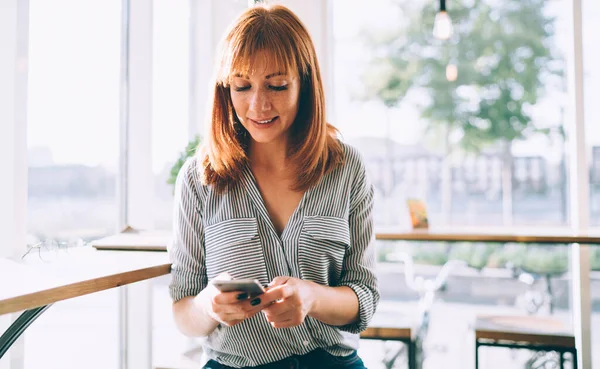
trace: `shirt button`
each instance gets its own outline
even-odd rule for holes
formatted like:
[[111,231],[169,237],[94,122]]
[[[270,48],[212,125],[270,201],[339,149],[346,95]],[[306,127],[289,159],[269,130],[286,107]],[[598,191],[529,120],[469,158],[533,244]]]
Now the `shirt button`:
[[307,346],[311,343],[307,340],[304,340],[303,342],[304,346]]

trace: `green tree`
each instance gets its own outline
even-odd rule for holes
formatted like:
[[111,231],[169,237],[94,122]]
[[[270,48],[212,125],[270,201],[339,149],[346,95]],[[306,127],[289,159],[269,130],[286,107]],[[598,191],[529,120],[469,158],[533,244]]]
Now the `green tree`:
[[172,185],[174,191],[174,186],[179,172],[184,163],[191,157],[194,155],[202,140],[201,136],[197,135],[190,141],[189,141],[184,150],[180,153],[178,158],[171,168],[169,177],[166,183]]
[[[365,33],[365,40],[373,53],[372,62],[364,76],[365,92],[363,98],[379,100],[388,107],[396,107],[414,91],[425,97],[418,105],[422,118],[428,122],[427,133],[439,143],[445,158],[442,179],[442,211],[447,215],[451,206],[450,173],[452,156],[456,151],[477,153],[488,147],[501,149],[503,162],[502,177],[504,223],[512,223],[512,146],[515,141],[522,140],[534,134],[548,134],[547,130],[536,127],[532,120],[531,110],[550,85],[564,92],[562,73],[563,63],[561,57],[553,47],[554,19],[547,15],[547,0],[508,0],[501,2],[489,0],[456,0],[449,3],[449,13],[454,23],[454,34],[450,40],[440,42],[431,35],[438,2],[430,1],[417,4],[404,0],[397,3],[402,9],[403,19],[399,19],[400,27],[385,34]],[[455,81],[447,79],[447,68],[450,64],[456,66],[457,73]],[[561,124],[559,116],[556,123]]]

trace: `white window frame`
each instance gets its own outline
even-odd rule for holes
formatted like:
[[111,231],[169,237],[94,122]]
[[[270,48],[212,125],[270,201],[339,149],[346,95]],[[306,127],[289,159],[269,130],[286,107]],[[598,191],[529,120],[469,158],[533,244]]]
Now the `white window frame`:
[[[0,257],[18,257],[26,251],[27,226],[27,174],[28,170],[27,149],[27,103],[29,24],[29,0],[5,0],[0,3],[0,63],[0,122],[0,171],[3,175],[0,184]],[[12,345],[11,349],[0,363],[0,369],[24,369],[25,339],[22,336]],[[20,314],[11,314],[0,317],[0,333],[2,333]]]
[[[153,0],[122,0],[121,74],[120,129],[120,145],[118,186],[119,224],[122,230],[126,226],[138,229],[152,229],[154,224],[153,211],[154,193],[152,163],[152,114],[153,90]],[[119,303],[119,368],[152,368],[152,281],[145,281],[120,288]]]
[[153,229],[152,204],[154,200],[152,164],[152,132],[153,50],[152,46],[153,38],[153,2],[146,0],[122,0],[123,19],[122,26],[122,41],[120,128],[120,165],[118,195],[120,212],[119,223],[120,227],[130,226],[139,229]]
[[29,6],[29,0],[4,0],[0,6],[0,74],[0,108],[0,173],[4,173],[4,178],[0,183],[0,233],[2,237],[0,245],[0,257],[6,257],[15,256],[25,251],[26,247],[27,223],[27,173],[28,169],[27,150],[27,94],[28,72]]
[[211,77],[211,73],[213,69],[212,62],[214,55],[215,38],[213,28],[213,1],[199,0],[190,0],[189,49],[189,103],[188,140],[193,139],[197,135],[202,133],[203,123],[207,113],[207,104],[210,94],[208,83]]
[[[570,115],[572,124],[569,130],[570,134],[568,141],[570,156],[570,171],[569,175],[571,227],[575,233],[584,233],[588,231],[590,222],[589,195],[589,180],[588,159],[586,151],[584,108],[584,79],[582,17],[582,0],[572,0],[573,40],[571,54],[572,60],[569,64],[569,75],[573,77],[569,82],[571,105],[574,111]],[[573,324],[578,354],[578,367],[584,369],[592,369],[591,336],[591,313],[590,256],[590,246],[575,244],[571,246],[571,267],[572,283],[571,294],[573,313]]]

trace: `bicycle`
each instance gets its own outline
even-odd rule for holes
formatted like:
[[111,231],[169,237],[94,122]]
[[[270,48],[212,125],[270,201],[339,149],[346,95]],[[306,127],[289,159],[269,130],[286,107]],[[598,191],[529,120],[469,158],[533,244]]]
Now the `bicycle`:
[[[556,292],[552,288],[551,281],[552,275],[548,273],[542,274],[534,273],[510,264],[506,266],[512,271],[513,278],[517,279],[528,286],[527,290],[516,298],[515,305],[519,308],[525,311],[527,315],[547,314],[552,315],[555,309],[555,298]],[[560,355],[553,351],[537,351],[525,362],[524,369],[554,369],[560,367]]]
[[[419,322],[416,335],[416,365],[418,369],[423,368],[423,364],[426,357],[424,346],[429,328],[431,310],[436,298],[438,292],[444,292],[447,288],[447,279],[453,269],[467,266],[467,262],[460,260],[448,260],[442,267],[435,278],[425,278],[421,276],[415,276],[413,257],[406,253],[399,253],[398,258],[404,265],[404,272],[405,282],[408,287],[419,294],[418,310]],[[382,362],[386,369],[392,369],[400,357],[404,356],[405,346],[404,345],[394,348],[389,346],[385,349],[385,353]]]
[[552,315],[555,309],[555,298],[556,292],[552,288],[551,280],[554,275],[547,273],[542,274],[531,272],[509,264],[507,267],[512,271],[513,278],[527,285],[528,289],[516,298],[515,305],[526,312],[529,316],[542,313]]

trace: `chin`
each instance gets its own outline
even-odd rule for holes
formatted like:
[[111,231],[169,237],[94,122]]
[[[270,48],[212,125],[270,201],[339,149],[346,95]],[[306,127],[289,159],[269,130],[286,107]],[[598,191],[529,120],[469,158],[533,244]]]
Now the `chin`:
[[260,144],[266,144],[274,142],[282,139],[283,135],[267,135],[259,133],[258,134],[250,132],[250,135],[253,141]]

